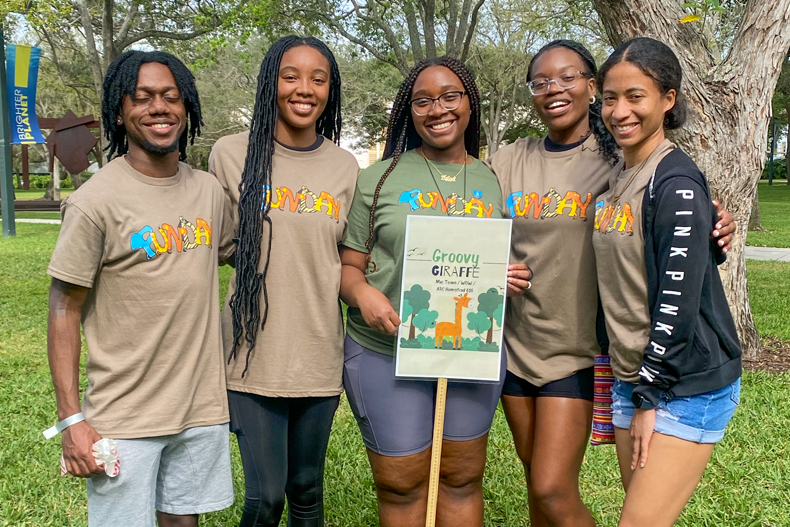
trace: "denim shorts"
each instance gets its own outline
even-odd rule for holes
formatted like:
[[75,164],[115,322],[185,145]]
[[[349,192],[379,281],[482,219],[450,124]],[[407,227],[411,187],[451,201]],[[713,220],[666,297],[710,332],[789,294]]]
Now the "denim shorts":
[[[740,377],[732,383],[718,390],[686,397],[675,397],[671,399],[663,395],[656,409],[656,418],[654,430],[660,433],[696,443],[718,443],[722,438],[726,427],[740,401]],[[637,385],[616,379],[612,388],[612,421],[615,428],[628,429],[635,409],[631,399],[632,394]]]

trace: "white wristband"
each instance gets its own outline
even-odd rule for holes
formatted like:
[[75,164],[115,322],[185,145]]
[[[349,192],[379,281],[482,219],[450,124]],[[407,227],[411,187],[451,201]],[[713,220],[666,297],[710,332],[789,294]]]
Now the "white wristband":
[[54,426],[44,431],[43,433],[46,439],[50,439],[59,433],[66,428],[70,426],[85,420],[85,418],[82,412],[81,412],[66,418],[58,423]]

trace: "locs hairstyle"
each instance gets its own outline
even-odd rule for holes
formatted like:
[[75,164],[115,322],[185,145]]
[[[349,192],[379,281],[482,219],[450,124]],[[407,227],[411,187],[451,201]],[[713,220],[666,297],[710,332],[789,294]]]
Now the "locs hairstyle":
[[139,70],[142,65],[148,63],[159,63],[168,67],[173,75],[185,106],[188,120],[187,126],[179,139],[180,160],[185,161],[187,142],[193,145],[195,136],[200,134],[200,128],[203,124],[200,103],[194,77],[189,69],[176,57],[168,53],[157,51],[126,51],[116,58],[109,66],[103,83],[102,120],[105,136],[109,142],[108,149],[108,158],[127,153],[128,149],[126,126],[117,124],[117,119],[121,114],[124,95],[133,97],[137,86]]
[[[598,100],[589,106],[589,124],[591,132],[595,135],[602,156],[613,165],[620,159],[616,152],[618,147],[613,137],[605,126],[601,116],[602,102]],[[533,57],[529,64],[527,81],[532,80],[533,66],[539,57],[546,52],[556,48],[564,48],[574,52],[580,57],[585,65],[585,72],[589,78],[595,78],[597,71],[595,60],[589,50],[579,42],[561,39],[552,41],[541,48]]]
[[675,90],[676,94],[675,105],[665,113],[664,122],[664,129],[675,129],[681,127],[687,119],[687,102],[680,90],[682,82],[682,68],[676,55],[667,45],[657,40],[646,37],[638,37],[625,42],[618,47],[603,64],[598,75],[599,84],[602,88],[607,72],[615,65],[622,62],[628,62],[638,67],[646,75],[654,80],[662,94],[666,94],[670,90]]
[[383,159],[393,158],[390,164],[381,177],[375,189],[369,216],[369,236],[365,243],[368,265],[373,267],[368,272],[377,272],[377,267],[370,257],[374,235],[374,218],[378,199],[382,186],[397,164],[402,152],[422,146],[422,140],[415,129],[411,114],[410,102],[414,84],[419,74],[424,70],[432,66],[443,66],[451,70],[461,81],[470,103],[470,121],[464,133],[464,142],[467,153],[474,157],[479,157],[480,127],[480,103],[479,92],[472,74],[464,64],[453,57],[445,56],[424,60],[415,65],[401,85],[394,101],[388,125]]
[[[322,41],[313,37],[302,37],[291,35],[279,39],[268,50],[261,65],[245,163],[240,184],[238,241],[236,255],[236,280],[237,288],[230,301],[233,326],[233,346],[227,362],[235,360],[243,333],[248,347],[242,378],[248,370],[250,357],[255,344],[259,327],[263,330],[267,318],[269,306],[266,282],[266,276],[271,255],[272,237],[272,221],[270,215],[272,184],[272,160],[274,152],[274,132],[278,117],[277,101],[279,70],[283,54],[294,47],[307,46],[316,49],[327,59],[330,67],[329,99],[323,112],[316,121],[316,132],[338,144],[341,128],[341,82],[339,70],[333,54]],[[264,224],[267,224],[266,245],[262,272],[258,272],[261,256],[261,240],[264,234]],[[263,313],[261,317],[261,293],[263,293]]]

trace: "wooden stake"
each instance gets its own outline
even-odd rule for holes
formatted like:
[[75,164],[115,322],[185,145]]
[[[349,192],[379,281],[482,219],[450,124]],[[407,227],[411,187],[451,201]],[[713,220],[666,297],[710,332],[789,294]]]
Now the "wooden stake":
[[435,417],[430,472],[428,502],[426,521],[426,527],[435,527],[437,507],[442,447],[444,421],[446,404],[447,386],[447,378],[438,378],[435,412]]

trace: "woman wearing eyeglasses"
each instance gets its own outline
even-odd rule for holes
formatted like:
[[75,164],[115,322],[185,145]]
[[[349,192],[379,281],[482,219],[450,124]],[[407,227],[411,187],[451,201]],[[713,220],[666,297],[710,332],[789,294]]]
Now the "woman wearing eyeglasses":
[[[494,174],[478,159],[480,111],[479,95],[473,79],[464,65],[455,59],[444,57],[418,63],[404,81],[396,97],[389,122],[384,159],[360,173],[341,251],[342,270],[341,297],[349,306],[344,371],[344,387],[363,436],[376,485],[380,524],[385,527],[415,527],[425,525],[436,382],[394,379],[393,356],[397,332],[406,219],[411,214],[502,218],[503,212],[500,187]],[[449,383],[447,400],[437,514],[438,525],[483,526],[483,502],[482,479],[485,465],[487,437],[501,391],[500,384]],[[519,293],[528,287],[529,270],[522,264],[510,266],[509,292]]]
[[[513,219],[511,261],[527,261],[535,276],[534,287],[511,299],[506,314],[504,337],[509,360],[502,400],[517,452],[523,464],[528,488],[531,526],[594,526],[596,522],[579,495],[579,473],[590,433],[593,410],[594,362],[599,346],[596,331],[598,300],[596,267],[592,239],[595,211],[593,199],[607,189],[613,166],[619,162],[617,145],[601,120],[601,103],[596,101],[596,64],[590,52],[576,41],[558,40],[545,45],[533,58],[528,69],[528,81],[537,113],[549,132],[543,139],[523,138],[497,151],[489,161],[501,184],[506,215]],[[726,247],[735,228],[728,213],[717,226],[720,246]]]

